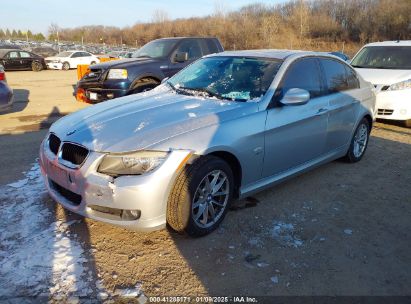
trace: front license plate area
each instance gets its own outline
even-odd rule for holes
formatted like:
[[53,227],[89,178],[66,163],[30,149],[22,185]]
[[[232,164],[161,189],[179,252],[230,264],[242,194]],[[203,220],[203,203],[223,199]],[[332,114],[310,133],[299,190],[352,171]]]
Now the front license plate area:
[[90,91],[89,96],[90,100],[97,100],[98,98],[97,93],[91,92]]
[[61,168],[57,166],[52,163],[49,163],[48,172],[49,178],[53,180],[53,181],[61,186],[67,188],[68,190],[69,183],[68,172]]

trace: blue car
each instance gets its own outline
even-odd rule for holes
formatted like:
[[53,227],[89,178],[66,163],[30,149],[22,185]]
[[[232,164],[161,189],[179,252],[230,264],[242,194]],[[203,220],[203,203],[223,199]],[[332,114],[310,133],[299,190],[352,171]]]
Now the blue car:
[[12,89],[8,86],[5,75],[4,68],[1,64],[0,66],[0,111],[6,110],[10,108],[11,108],[13,100],[13,93]]

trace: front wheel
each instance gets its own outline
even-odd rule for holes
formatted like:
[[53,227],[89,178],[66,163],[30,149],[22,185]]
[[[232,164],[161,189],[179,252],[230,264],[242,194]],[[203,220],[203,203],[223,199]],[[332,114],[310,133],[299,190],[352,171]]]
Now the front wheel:
[[369,121],[365,118],[363,118],[358,125],[353,137],[348,151],[344,158],[349,162],[353,163],[360,161],[364,154],[368,145],[370,130],[370,125]]
[[70,64],[68,62],[64,62],[62,65],[62,70],[65,70],[66,71],[70,69]]
[[219,158],[212,156],[205,156],[196,161],[195,163],[186,167],[178,176],[169,198],[167,209],[167,222],[175,231],[193,236],[200,236],[208,234],[217,228],[226,215],[232,196],[234,187],[232,170],[226,162]]

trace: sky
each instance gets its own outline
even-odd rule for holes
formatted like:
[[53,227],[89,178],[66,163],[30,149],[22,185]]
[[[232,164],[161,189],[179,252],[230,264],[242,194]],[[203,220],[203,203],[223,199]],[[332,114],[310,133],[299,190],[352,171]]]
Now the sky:
[[47,35],[47,30],[52,22],[63,28],[76,27],[84,25],[103,25],[120,27],[131,26],[138,22],[150,22],[153,18],[153,13],[157,10],[166,11],[170,19],[204,16],[212,14],[215,10],[216,6],[223,7],[229,10],[235,10],[249,4],[258,3],[262,3],[270,5],[286,2],[285,0],[170,0],[112,0],[108,1],[104,0],[53,0],[1,0],[0,11],[0,28],[5,30],[6,28],[20,30],[30,29],[34,32],[41,32]]

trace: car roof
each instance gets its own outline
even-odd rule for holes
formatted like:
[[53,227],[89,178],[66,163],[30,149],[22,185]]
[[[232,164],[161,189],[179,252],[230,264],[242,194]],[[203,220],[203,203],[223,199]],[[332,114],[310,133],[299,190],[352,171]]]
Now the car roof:
[[231,51],[227,51],[211,55],[214,56],[234,56],[255,57],[270,58],[275,59],[284,60],[289,57],[295,55],[299,57],[310,56],[324,56],[334,58],[338,58],[338,57],[327,52],[315,52],[311,51],[293,50],[271,49],[265,49],[261,50],[253,50]]
[[364,46],[411,46],[411,40],[397,40],[395,41],[390,41],[376,42],[367,44]]

